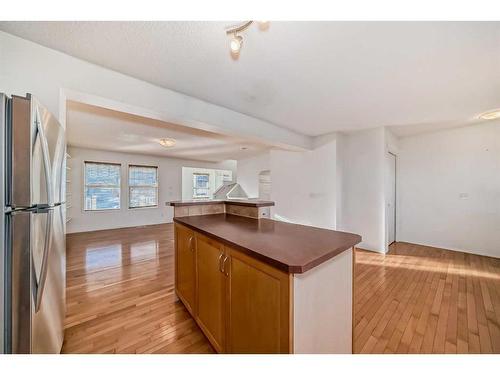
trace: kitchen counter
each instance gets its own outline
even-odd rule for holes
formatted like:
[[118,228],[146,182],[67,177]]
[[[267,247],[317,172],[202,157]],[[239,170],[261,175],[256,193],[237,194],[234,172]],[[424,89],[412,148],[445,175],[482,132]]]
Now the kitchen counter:
[[180,207],[187,206],[204,205],[225,204],[229,204],[242,206],[255,207],[267,207],[274,206],[275,203],[271,201],[260,200],[254,199],[231,199],[223,200],[211,199],[203,200],[182,200],[166,202],[166,206]]
[[183,200],[166,202],[166,205],[174,208],[174,217],[180,217],[204,215],[217,214],[225,213],[247,217],[256,218],[269,218],[271,215],[270,208],[274,206],[274,202],[255,199],[227,199],[223,200],[211,199],[200,199],[198,200]]
[[[288,223],[258,217],[250,218],[251,211],[270,207],[255,207],[225,206],[221,204],[201,205],[175,207],[175,292],[217,351],[223,353],[352,353],[352,347],[354,246],[361,241],[360,235]],[[240,207],[239,215],[230,213],[232,207]]]
[[319,265],[361,242],[361,236],[354,234],[288,223],[267,219],[257,219],[227,214],[213,214],[209,215],[193,216],[174,218],[174,221],[239,250],[265,263],[289,273],[303,273]]

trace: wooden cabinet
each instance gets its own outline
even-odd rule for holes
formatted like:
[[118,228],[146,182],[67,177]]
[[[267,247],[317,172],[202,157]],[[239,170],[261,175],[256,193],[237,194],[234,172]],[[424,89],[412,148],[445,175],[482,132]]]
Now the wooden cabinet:
[[291,286],[292,279],[291,275],[268,265],[196,232],[176,224],[176,292],[218,353],[292,353],[292,324],[291,313],[293,309]]
[[226,322],[225,315],[226,291],[225,290],[226,284],[225,280],[226,276],[222,268],[225,257],[224,248],[221,244],[202,235],[196,235],[197,251],[196,255],[197,269],[197,314],[196,318],[197,322],[218,352],[225,352],[225,326]]
[[193,231],[179,225],[175,225],[175,241],[176,245],[175,264],[175,290],[177,295],[181,300],[192,315],[194,316],[195,312],[196,290],[196,262],[195,235]]
[[291,287],[291,279],[290,275],[272,267],[233,249],[229,249],[228,306],[228,336],[227,351],[231,353],[292,353],[291,310],[292,312],[290,295]]

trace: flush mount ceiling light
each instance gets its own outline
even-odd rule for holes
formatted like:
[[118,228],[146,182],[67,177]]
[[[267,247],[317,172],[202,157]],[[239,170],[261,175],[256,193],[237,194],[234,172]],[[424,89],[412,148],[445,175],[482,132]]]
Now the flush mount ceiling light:
[[172,138],[163,138],[159,140],[159,144],[166,148],[170,148],[174,146],[176,144],[176,140]]
[[[233,58],[237,58],[240,52],[243,45],[243,37],[239,34],[248,28],[254,21],[244,21],[246,22],[233,26],[226,29],[226,34],[232,36],[230,43],[230,51]],[[269,26],[269,21],[258,21],[259,26],[260,30],[266,30]]]
[[499,119],[500,117],[500,109],[497,109],[489,111],[483,113],[478,116],[479,119],[486,120],[490,120]]

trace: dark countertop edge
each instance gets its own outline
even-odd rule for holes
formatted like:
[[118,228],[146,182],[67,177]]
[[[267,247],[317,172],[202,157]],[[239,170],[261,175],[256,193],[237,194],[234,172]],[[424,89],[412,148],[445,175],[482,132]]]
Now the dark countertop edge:
[[293,265],[286,264],[240,245],[224,238],[205,231],[193,225],[180,221],[182,218],[173,218],[174,223],[177,223],[200,233],[206,236],[221,242],[226,245],[230,246],[248,255],[264,262],[285,272],[292,274],[301,274],[306,272],[333,258],[361,242],[361,236],[358,235],[359,241],[351,246],[337,249],[314,260],[303,266]]
[[243,206],[258,207],[267,207],[274,206],[276,202],[268,201],[250,201],[230,200],[225,200],[224,203],[226,204]]
[[166,202],[165,206],[170,206],[179,207],[184,206],[203,205],[207,205],[222,204],[226,202],[223,200],[210,200],[202,201],[204,200],[200,201],[178,201]]
[[268,207],[276,205],[271,201],[252,201],[230,200],[208,200],[204,201],[202,200],[200,201],[176,201],[166,202],[165,206],[172,206],[177,207],[186,206],[203,205],[224,204],[244,206],[255,207]]

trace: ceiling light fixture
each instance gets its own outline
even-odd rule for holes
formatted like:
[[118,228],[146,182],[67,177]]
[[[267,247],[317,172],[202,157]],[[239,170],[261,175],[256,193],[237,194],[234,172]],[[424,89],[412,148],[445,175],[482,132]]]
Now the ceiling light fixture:
[[170,148],[174,146],[176,144],[176,140],[172,138],[163,138],[159,140],[159,144],[164,147],[166,148]]
[[479,119],[486,120],[490,120],[499,119],[500,117],[500,109],[497,109],[489,111],[483,113],[478,116]]
[[[237,59],[243,45],[243,37],[239,34],[247,29],[254,21],[246,21],[237,25],[228,27],[226,30],[226,35],[232,35],[232,38],[230,42],[230,51],[233,58]],[[258,21],[260,30],[267,30],[269,26],[269,21]]]

